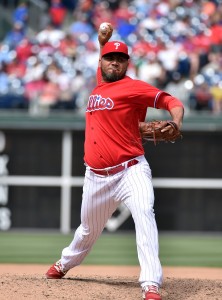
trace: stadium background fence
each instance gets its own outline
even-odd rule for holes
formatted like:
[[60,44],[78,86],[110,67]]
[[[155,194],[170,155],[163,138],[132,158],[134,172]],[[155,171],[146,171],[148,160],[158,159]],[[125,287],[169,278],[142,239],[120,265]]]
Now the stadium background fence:
[[[34,117],[11,113],[11,115],[3,114],[0,119],[0,230],[4,231],[19,228],[57,229],[66,234],[78,226],[80,219],[81,196],[84,177],[83,149],[84,143],[84,119],[73,114]],[[183,139],[173,144],[169,143],[157,145],[148,142],[144,145],[147,158],[152,169],[156,200],[155,207],[157,223],[160,230],[187,231],[222,231],[221,217],[222,203],[222,161],[221,157],[222,149],[222,127],[220,118],[191,116],[185,119],[183,133]],[[106,229],[113,232],[118,229],[127,230],[135,227],[127,209],[122,206],[108,223]]]

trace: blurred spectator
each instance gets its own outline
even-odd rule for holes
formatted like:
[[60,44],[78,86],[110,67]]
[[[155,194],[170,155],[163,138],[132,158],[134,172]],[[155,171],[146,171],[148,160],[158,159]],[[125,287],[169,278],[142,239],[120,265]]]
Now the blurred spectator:
[[93,24],[93,22],[91,22],[92,12],[94,8],[93,0],[82,0],[78,1],[78,4],[75,11],[74,12],[74,20],[76,15],[77,17],[80,14],[84,15],[86,18],[88,23]]
[[129,3],[129,1],[125,0],[121,0],[116,8],[113,12],[114,18],[117,20],[122,20],[129,21],[133,18],[135,17],[136,11],[136,10],[132,8],[132,7]]
[[32,57],[28,58],[26,66],[26,73],[24,77],[24,82],[26,83],[33,82],[31,81],[35,82],[41,79],[47,67],[41,60],[40,62],[40,58],[36,56],[30,56]]
[[134,22],[129,20],[119,19],[118,19],[116,23],[117,24],[116,28],[117,32],[122,40],[127,40],[128,37],[136,31],[137,25],[138,24],[134,24]]
[[43,80],[43,76],[40,78],[35,80],[35,79],[26,83],[25,82],[25,87],[24,94],[29,104],[29,106],[33,106],[33,103],[37,103],[38,101],[38,99],[45,84],[45,81]]
[[6,64],[6,70],[8,75],[11,76],[15,77],[21,80],[24,76],[26,72],[26,65],[19,60],[15,54],[15,56],[14,58],[10,63]]
[[204,1],[202,5],[201,13],[209,17],[213,15],[215,13],[216,9],[216,4],[212,1]]
[[218,84],[211,87],[210,91],[212,95],[213,99],[212,107],[213,111],[213,113],[218,115],[222,113],[222,82],[221,80]]
[[24,93],[21,81],[15,76],[10,76],[7,72],[7,68],[5,64],[1,64],[3,65],[0,65],[0,108],[16,108],[27,108],[28,104],[24,96]]
[[9,93],[2,95],[0,95],[0,109],[26,109],[28,108],[28,104],[23,94],[17,93],[10,93],[9,91]]
[[85,80],[83,74],[80,70],[77,70],[76,73],[75,77],[72,79],[70,88],[72,92],[73,96],[75,102],[78,102],[77,105],[81,106],[83,104],[79,102],[83,100],[81,96],[80,99],[77,100],[79,93],[84,90],[85,84]]
[[126,40],[128,36],[136,31],[138,22],[135,17],[135,15],[136,11],[132,9],[132,8],[126,0],[123,0],[119,2],[119,6],[115,11],[113,14],[114,15],[115,25],[116,30],[119,35],[121,39]]
[[17,22],[13,24],[13,28],[7,33],[4,39],[4,43],[8,45],[9,45],[10,49],[14,49],[25,37],[25,35],[23,25],[21,22]]
[[93,24],[95,29],[98,30],[99,27],[101,23],[105,21],[105,22],[109,22],[113,24],[115,29],[116,24],[115,23],[115,19],[114,21],[112,13],[109,9],[109,5],[108,2],[104,1],[99,1],[95,6],[93,10],[92,15]]
[[76,56],[76,50],[77,44],[75,40],[74,39],[71,34],[67,33],[63,39],[61,41],[60,39],[60,44],[58,49],[60,50],[61,54],[65,56],[74,60]]
[[46,26],[46,27],[38,33],[37,32],[36,39],[37,41],[41,46],[48,45],[55,48],[58,47],[59,47],[60,41],[64,38],[65,34],[64,31],[58,28],[55,28],[51,23],[47,25]]
[[14,10],[13,15],[13,21],[14,23],[18,23],[18,22],[22,24],[24,30],[27,26],[28,22],[28,12],[27,1],[23,0],[25,1],[19,1],[19,3],[16,9]]
[[171,79],[172,81],[172,76],[173,72],[177,70],[179,61],[179,57],[180,45],[178,44],[176,45],[172,43],[164,43],[164,48],[158,51],[157,57],[158,59],[161,63],[166,71],[166,77],[167,75],[166,82],[167,84]]
[[7,73],[6,66],[3,62],[1,65],[0,63],[0,95],[4,95],[8,93],[9,92],[9,88],[10,82],[9,77]]
[[212,96],[209,85],[206,82],[202,77],[203,76],[198,76],[201,78],[197,80],[196,84],[195,84],[191,94],[190,95],[190,105],[194,110],[201,111],[212,111],[212,103],[213,101]]
[[[172,81],[169,82],[166,86],[164,90],[168,93],[181,100],[184,106],[185,110],[185,114],[189,114],[191,109],[189,100],[190,94],[189,85],[188,87],[187,80],[184,78],[183,78],[179,72],[174,72],[172,75]],[[196,109],[196,99],[194,99],[195,105],[194,109]]]
[[10,49],[9,45],[2,43],[0,43],[0,65],[6,63],[10,62],[13,58],[15,54],[15,51]]
[[218,23],[212,24],[211,28],[210,29],[210,38],[209,36],[211,46],[221,45],[222,41],[222,32],[221,19]]
[[150,12],[146,17],[142,19],[140,23],[140,27],[146,30],[148,34],[152,35],[150,36],[154,35],[155,31],[161,28],[161,26],[160,19],[156,17],[156,15],[154,11],[152,12]]
[[159,88],[161,88],[164,86],[166,77],[165,70],[162,65],[158,59],[156,54],[154,52],[150,52],[142,57],[141,56],[140,62],[138,67],[137,76],[142,80],[146,82]]
[[69,28],[69,32],[76,41],[81,44],[87,42],[90,38],[95,32],[93,26],[89,23],[88,23],[86,15],[79,14],[77,17],[77,20],[72,23]]
[[48,109],[50,109],[50,107],[56,104],[59,100],[60,96],[60,92],[58,84],[54,82],[50,81],[49,77],[48,77],[46,72],[45,71],[42,81],[42,87],[40,91],[39,90],[38,101],[38,105],[41,107]]
[[34,54],[34,49],[33,45],[30,40],[27,37],[20,41],[20,42],[15,48],[15,50],[17,58],[21,63],[26,64],[28,58],[33,54]]
[[73,95],[73,99],[75,106],[76,110],[77,108],[80,115],[84,115],[85,113],[85,108],[87,104],[88,99],[91,89],[95,87],[96,83],[96,76],[92,76],[87,79],[87,83],[86,85],[86,80],[84,74],[81,70],[77,70],[76,72],[76,76],[73,79],[71,83],[71,88]]
[[67,11],[66,7],[64,6],[61,0],[51,0],[51,3],[49,9],[49,14],[51,22],[55,27],[60,28],[63,26],[64,21],[66,17]]
[[71,78],[68,73],[64,72],[60,66],[54,62],[52,62],[48,67],[46,74],[50,82],[52,82],[56,84],[59,90],[59,95],[57,101],[53,107],[56,108],[62,108],[66,109],[73,107],[73,94],[71,88]]

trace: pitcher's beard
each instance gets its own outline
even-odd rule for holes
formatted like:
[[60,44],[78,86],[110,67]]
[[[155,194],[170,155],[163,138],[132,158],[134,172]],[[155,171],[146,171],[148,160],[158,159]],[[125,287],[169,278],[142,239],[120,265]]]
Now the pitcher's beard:
[[102,76],[104,81],[107,82],[113,82],[123,79],[125,76],[126,72],[123,74],[118,74],[117,72],[107,73],[104,72],[102,68],[101,70]]

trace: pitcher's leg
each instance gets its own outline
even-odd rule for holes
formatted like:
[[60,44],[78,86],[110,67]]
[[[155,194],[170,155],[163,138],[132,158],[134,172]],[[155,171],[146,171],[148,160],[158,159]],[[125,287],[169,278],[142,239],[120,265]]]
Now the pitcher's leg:
[[70,269],[80,264],[84,259],[91,249],[103,230],[106,223],[108,219],[112,214],[115,209],[117,204],[112,200],[112,191],[108,177],[99,177],[93,174],[89,171],[86,171],[85,183],[84,184],[82,201],[81,212],[81,223],[75,232],[74,237],[72,241],[69,246],[63,249],[62,253],[61,262],[63,267],[65,271]]
[[139,280],[142,286],[149,285],[161,285],[162,281],[162,268],[159,259],[159,252],[158,233],[153,209],[154,201],[154,197],[153,186],[151,180],[151,172],[149,166],[145,161],[135,166],[134,171],[127,176],[126,180],[129,187],[131,187],[131,194],[125,202],[132,214],[135,224],[136,238],[138,257],[141,269],[140,277]]

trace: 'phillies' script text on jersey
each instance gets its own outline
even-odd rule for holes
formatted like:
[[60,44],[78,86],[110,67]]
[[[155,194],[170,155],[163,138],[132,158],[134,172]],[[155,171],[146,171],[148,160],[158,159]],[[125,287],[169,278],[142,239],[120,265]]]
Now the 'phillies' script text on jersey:
[[104,98],[100,95],[91,95],[89,98],[89,99],[86,111],[89,112],[97,110],[112,109],[114,105],[114,103],[112,99],[108,98]]

